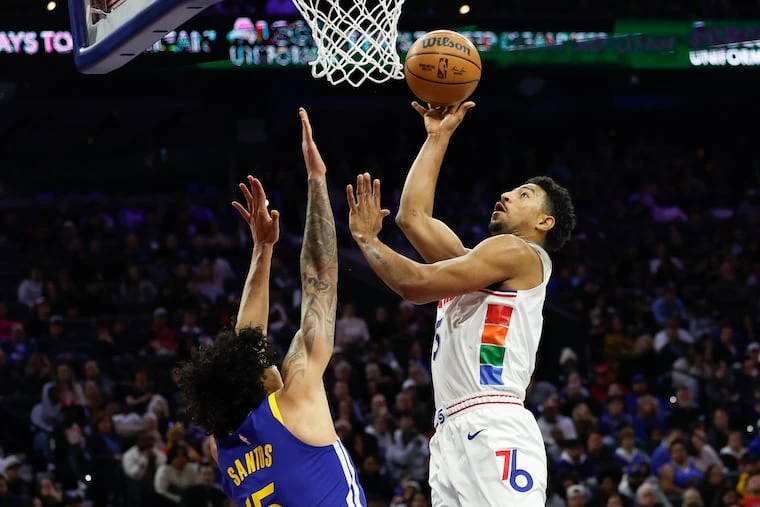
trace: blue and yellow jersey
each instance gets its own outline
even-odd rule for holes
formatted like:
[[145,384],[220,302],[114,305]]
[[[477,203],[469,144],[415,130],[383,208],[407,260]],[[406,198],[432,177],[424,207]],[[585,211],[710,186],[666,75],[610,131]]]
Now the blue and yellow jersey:
[[251,413],[237,430],[225,438],[217,440],[218,461],[222,474],[222,483],[225,493],[240,507],[331,507],[342,506],[355,507],[366,506],[365,495],[357,479],[357,473],[348,452],[339,440],[331,445],[319,447],[306,444],[298,439],[284,426],[275,397],[273,393]]

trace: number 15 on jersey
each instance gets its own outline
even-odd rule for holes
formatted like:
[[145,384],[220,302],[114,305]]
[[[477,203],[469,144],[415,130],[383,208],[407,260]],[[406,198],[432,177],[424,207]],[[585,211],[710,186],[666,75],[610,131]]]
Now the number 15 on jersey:
[[278,504],[265,503],[265,498],[274,494],[275,489],[273,481],[263,488],[255,492],[246,500],[245,507],[282,507]]

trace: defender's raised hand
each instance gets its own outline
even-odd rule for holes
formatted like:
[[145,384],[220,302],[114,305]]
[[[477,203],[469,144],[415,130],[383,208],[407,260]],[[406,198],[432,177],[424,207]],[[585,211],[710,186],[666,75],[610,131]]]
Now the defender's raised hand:
[[373,182],[369,173],[357,175],[356,191],[355,195],[352,185],[348,185],[346,190],[348,203],[350,211],[349,218],[349,227],[354,238],[358,240],[362,238],[366,239],[376,237],[382,228],[382,220],[391,213],[390,211],[381,207],[381,201],[380,180],[376,178]]
[[430,107],[426,108],[415,101],[412,106],[424,119],[425,127],[428,135],[441,134],[450,136],[456,129],[462,121],[467,112],[476,104],[471,101],[467,101],[460,104],[445,107],[435,108]]
[[326,166],[313,139],[312,133],[312,129],[307,112],[304,108],[299,108],[299,114],[302,125],[302,149],[305,162],[307,169],[308,178],[318,178],[325,177],[326,173]]
[[267,201],[264,189],[260,181],[249,175],[247,178],[250,186],[250,190],[244,183],[240,183],[239,187],[245,198],[246,202],[245,206],[235,200],[232,204],[249,226],[252,234],[254,245],[273,245],[279,240],[279,212],[275,210],[269,212],[267,208]]

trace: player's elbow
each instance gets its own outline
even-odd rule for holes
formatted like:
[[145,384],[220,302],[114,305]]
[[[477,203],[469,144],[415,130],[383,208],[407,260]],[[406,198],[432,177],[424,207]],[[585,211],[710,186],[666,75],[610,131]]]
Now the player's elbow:
[[410,226],[410,222],[411,222],[409,214],[400,210],[397,214],[395,218],[395,223],[402,231],[406,231]]
[[424,286],[412,281],[400,283],[398,294],[406,301],[408,301],[416,305],[422,305],[436,300],[435,298],[431,298],[429,293],[426,291]]
[[405,233],[413,232],[422,228],[424,225],[425,216],[418,211],[411,211],[402,206],[396,216],[395,221],[396,225]]

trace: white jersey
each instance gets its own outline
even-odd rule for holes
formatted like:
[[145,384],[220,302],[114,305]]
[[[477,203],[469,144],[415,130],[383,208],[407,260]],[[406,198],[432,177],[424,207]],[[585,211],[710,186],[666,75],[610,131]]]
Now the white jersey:
[[438,305],[431,364],[433,386],[436,409],[442,409],[457,401],[485,392],[501,392],[515,397],[524,402],[525,394],[533,373],[543,325],[543,309],[547,286],[551,273],[551,261],[545,250],[536,244],[529,243],[538,253],[543,265],[543,282],[530,290],[483,290],[439,301]]

